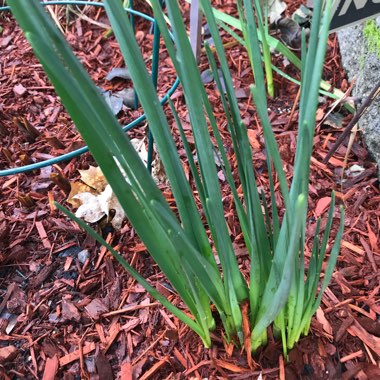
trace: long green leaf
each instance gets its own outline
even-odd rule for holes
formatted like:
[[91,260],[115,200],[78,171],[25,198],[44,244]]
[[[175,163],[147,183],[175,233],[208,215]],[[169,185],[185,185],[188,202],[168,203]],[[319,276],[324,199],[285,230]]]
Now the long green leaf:
[[232,271],[232,277],[224,276],[231,279],[235,283],[230,285],[238,292],[238,299],[242,300],[247,297],[247,288],[236,262],[224,217],[224,213],[216,168],[209,163],[214,162],[214,157],[206,119],[203,110],[202,84],[199,71],[196,64],[177,3],[171,0],[167,2],[174,38],[177,42],[176,51],[171,43],[169,34],[166,29],[165,21],[157,0],[152,0],[152,6],[156,20],[159,26],[175,67],[180,78],[184,91],[186,102],[188,107],[191,124],[196,127],[193,131],[202,180],[206,195],[206,202],[203,206],[208,209],[207,214],[211,218],[208,222],[221,263],[224,273]]
[[147,71],[128,18],[126,15],[120,2],[114,1],[105,1],[105,7],[115,34],[119,42],[121,51],[127,64],[135,85],[136,92],[143,107],[153,135],[157,144],[161,159],[164,164],[166,173],[170,181],[184,228],[194,245],[198,245],[201,252],[210,259],[212,257],[207,237],[199,216],[193,197],[191,189],[187,181],[181,164],[179,158],[175,144],[171,135],[167,120],[161,106],[152,81]]
[[[255,340],[256,337],[260,337],[271,322],[273,322],[276,317],[285,305],[289,294],[293,276],[294,274],[294,261],[299,253],[300,247],[302,220],[307,205],[305,196],[300,195],[297,200],[293,214],[294,218],[293,224],[291,228],[291,232],[290,241],[288,246],[286,259],[283,268],[277,268],[281,277],[276,290],[276,283],[269,278],[266,288],[266,292],[263,299],[263,304],[259,312],[252,334],[252,345],[257,348]],[[267,294],[269,297],[264,298]]]

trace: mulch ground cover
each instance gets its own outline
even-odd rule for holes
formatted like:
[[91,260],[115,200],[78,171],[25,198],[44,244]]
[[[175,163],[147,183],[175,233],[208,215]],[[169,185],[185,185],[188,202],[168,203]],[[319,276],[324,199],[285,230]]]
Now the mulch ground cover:
[[[380,333],[379,277],[380,255],[379,240],[380,194],[375,165],[369,156],[359,131],[345,163],[348,139],[342,144],[329,162],[323,164],[323,159],[351,118],[341,103],[332,107],[332,101],[321,97],[310,179],[308,242],[313,238],[317,218],[322,215],[322,227],[327,220],[323,213],[328,206],[332,189],[336,191],[338,202],[346,207],[345,230],[337,266],[331,283],[323,297],[321,307],[313,319],[310,335],[302,339],[290,353],[288,364],[282,357],[280,344],[270,337],[269,344],[253,357],[253,365],[249,368],[246,353],[224,342],[221,331],[214,331],[212,349],[206,350],[197,336],[162,307],[114,261],[111,255],[54,208],[53,200],[65,204],[71,184],[79,178],[78,169],[86,169],[95,162],[88,153],[65,162],[31,172],[0,178],[0,377],[6,379],[227,379],[361,379],[379,379]],[[0,169],[12,168],[62,155],[84,145],[22,33],[9,14],[2,14],[0,20],[3,30],[0,36]],[[104,78],[112,68],[124,66],[116,41],[103,26],[108,22],[102,10],[89,7],[82,14],[66,13],[65,8],[50,8],[75,52],[99,87],[115,92],[131,85],[121,78],[108,81]],[[263,133],[248,91],[252,78],[246,54],[239,45],[234,45],[227,53],[244,120],[248,129],[259,186],[268,190]],[[297,86],[275,74],[276,96],[269,101],[271,119],[288,178],[292,176],[297,128]],[[106,219],[94,226],[132,265],[177,306],[183,305],[128,223],[115,231]],[[248,276],[250,263],[236,218],[227,184],[221,174],[226,216],[242,272]],[[331,35],[323,75],[333,86],[345,92],[350,88],[340,61],[337,38]],[[234,156],[214,84],[207,84],[208,92],[214,106],[226,150],[234,166]],[[162,46],[158,92],[162,97],[174,82],[176,75]],[[153,38],[148,21],[137,20],[136,35],[149,66]],[[172,96],[191,144],[192,138],[180,86]],[[273,55],[273,64],[298,79],[300,74],[279,56]],[[120,122],[125,125],[141,114],[141,110],[124,109],[118,115]],[[186,171],[190,170],[173,121],[173,133]],[[130,136],[141,138],[146,135],[146,124],[131,131]],[[227,12],[236,13],[233,2],[220,2],[217,6]],[[161,185],[167,200],[174,205],[169,187]],[[363,168],[358,176],[346,170],[354,165]],[[289,2],[289,12],[294,10],[300,2]],[[199,65],[203,71],[208,67],[203,56]],[[326,116],[331,110],[341,121]],[[150,11],[144,4],[137,3],[142,10]],[[338,213],[333,220],[337,229]],[[188,18],[188,8],[184,5],[184,13]],[[306,262],[311,253],[306,249]]]

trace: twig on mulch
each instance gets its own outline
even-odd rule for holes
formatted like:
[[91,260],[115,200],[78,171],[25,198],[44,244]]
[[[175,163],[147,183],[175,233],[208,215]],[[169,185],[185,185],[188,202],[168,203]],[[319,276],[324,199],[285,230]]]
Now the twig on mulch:
[[358,122],[364,113],[369,107],[380,92],[380,80],[375,86],[369,95],[365,100],[362,105],[356,113],[341,135],[330,150],[322,162],[327,163],[332,156],[337,150],[347,136]]

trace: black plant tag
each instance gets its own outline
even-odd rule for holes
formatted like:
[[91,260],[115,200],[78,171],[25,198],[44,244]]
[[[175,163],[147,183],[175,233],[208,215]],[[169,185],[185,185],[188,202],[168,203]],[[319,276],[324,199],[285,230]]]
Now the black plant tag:
[[333,5],[333,14],[330,26],[330,30],[333,31],[358,23],[366,19],[376,18],[375,17],[380,14],[380,2],[377,0],[336,0]]

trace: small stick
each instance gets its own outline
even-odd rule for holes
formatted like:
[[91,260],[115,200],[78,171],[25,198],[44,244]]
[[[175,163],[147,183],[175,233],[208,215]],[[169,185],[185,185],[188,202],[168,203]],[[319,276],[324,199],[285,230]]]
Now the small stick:
[[344,363],[355,358],[363,356],[363,351],[361,350],[355,352],[345,356],[346,357],[341,358],[340,361],[342,363]]
[[343,141],[348,135],[357,123],[361,117],[371,104],[376,97],[380,92],[380,81],[379,81],[369,95],[365,100],[359,110],[355,114],[351,122],[347,126],[341,135],[330,150],[326,156],[323,161],[326,164],[339,147]]
[[128,312],[134,311],[146,308],[147,307],[151,307],[161,305],[157,302],[153,302],[155,303],[150,303],[146,305],[140,305],[128,306],[124,308],[116,310],[102,314],[102,317],[108,317],[121,314]]
[[165,335],[167,331],[165,328],[165,331],[160,335],[158,337],[151,345],[147,348],[133,361],[132,365],[134,365],[146,355],[148,351],[154,347],[160,339],[162,339]]
[[279,360],[279,374],[280,380],[285,380],[285,372],[284,359],[282,355],[280,355]]
[[324,116],[322,120],[317,126],[318,129],[327,118],[335,109],[337,106],[344,102],[349,103],[354,109],[354,103],[352,100],[350,101],[347,100],[351,91],[352,91],[352,87],[354,86],[355,82],[356,81],[353,81],[350,86],[348,90],[344,93],[342,97],[336,100],[331,106],[329,110]]
[[377,365],[377,364],[371,352],[371,351],[365,343],[363,341],[363,344],[365,348],[367,353],[370,358],[373,365]]
[[289,118],[288,123],[285,129],[285,131],[288,131],[290,127],[293,120],[293,117],[297,106],[300,98],[301,88],[299,88],[293,105]]

